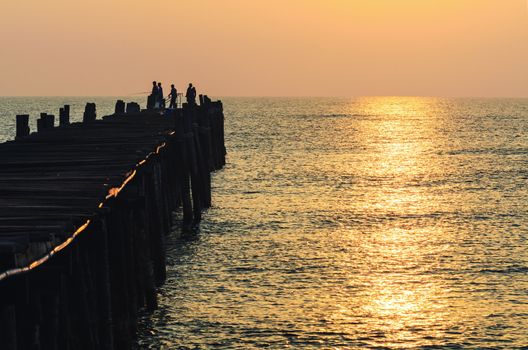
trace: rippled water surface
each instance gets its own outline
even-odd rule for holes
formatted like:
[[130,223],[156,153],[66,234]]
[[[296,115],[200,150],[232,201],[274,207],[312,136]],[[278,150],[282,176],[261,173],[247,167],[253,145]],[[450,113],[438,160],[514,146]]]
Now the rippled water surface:
[[205,216],[199,234],[183,239],[171,238],[167,283],[161,290],[160,309],[142,323],[139,348],[188,349],[309,349],[400,348],[507,349],[528,347],[528,100],[468,100],[419,98],[298,99],[224,99],[228,156],[228,166],[214,176],[214,205]]

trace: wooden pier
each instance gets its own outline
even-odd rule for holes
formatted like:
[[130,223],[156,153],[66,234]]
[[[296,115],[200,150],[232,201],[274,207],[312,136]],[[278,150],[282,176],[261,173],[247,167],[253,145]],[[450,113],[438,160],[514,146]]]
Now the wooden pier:
[[[134,342],[138,313],[141,309],[152,310],[157,307],[157,289],[165,280],[165,241],[173,226],[179,224],[185,232],[200,223],[202,210],[211,206],[211,172],[224,167],[225,156],[222,103],[200,96],[200,106],[183,104],[183,108],[164,113],[153,110],[141,110],[137,104],[117,101],[115,114],[97,120],[95,104],[87,104],[82,123],[69,123],[69,105],[59,109],[59,127],[54,127],[56,117],[43,113],[38,121],[38,132],[29,134],[28,115],[17,116],[17,139],[0,144],[0,346],[4,350],[35,349],[129,349]],[[173,222],[174,211],[181,211],[180,222]]]

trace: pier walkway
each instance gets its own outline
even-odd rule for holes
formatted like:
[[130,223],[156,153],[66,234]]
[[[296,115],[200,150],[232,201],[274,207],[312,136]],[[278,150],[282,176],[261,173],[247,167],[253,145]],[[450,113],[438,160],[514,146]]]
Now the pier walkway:
[[[187,105],[162,115],[161,111],[141,110],[137,104],[116,103],[116,114],[97,120],[95,104],[86,104],[83,123],[69,123],[69,106],[60,109],[60,127],[54,127],[54,116],[42,114],[38,122],[38,132],[29,134],[28,116],[17,116],[17,139],[0,144],[0,341],[3,349],[127,349],[133,344],[139,309],[154,310],[157,305],[156,287],[165,281],[165,239],[174,224],[179,224],[185,232],[200,223],[202,210],[211,205],[211,172],[225,165],[225,156],[222,103],[201,96],[200,106]],[[179,223],[173,221],[175,210],[181,212]]]

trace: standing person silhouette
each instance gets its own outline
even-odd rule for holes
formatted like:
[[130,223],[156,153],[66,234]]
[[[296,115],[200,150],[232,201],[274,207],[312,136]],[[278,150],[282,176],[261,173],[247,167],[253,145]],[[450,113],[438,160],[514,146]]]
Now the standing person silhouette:
[[151,83],[153,84],[151,92],[151,94],[148,99],[147,102],[147,108],[151,109],[152,108],[156,108],[157,103],[158,99],[158,88],[156,80]]
[[157,99],[159,104],[159,108],[164,108],[164,103],[163,90],[161,84],[161,82],[158,82],[158,92]]
[[190,105],[195,105],[196,103],[195,98],[196,100],[196,90],[192,83],[189,83],[186,94],[187,103]]
[[176,105],[177,91],[174,85],[175,84],[171,84],[171,90],[168,96],[170,96],[170,103],[168,108],[172,108],[176,109],[177,107]]

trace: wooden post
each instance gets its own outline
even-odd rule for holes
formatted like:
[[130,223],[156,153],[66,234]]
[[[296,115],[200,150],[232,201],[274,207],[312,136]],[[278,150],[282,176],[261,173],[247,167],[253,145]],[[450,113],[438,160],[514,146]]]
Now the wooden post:
[[193,216],[193,223],[198,224],[201,220],[202,202],[201,198],[202,194],[202,183],[200,176],[198,162],[198,156],[195,141],[196,136],[194,132],[194,124],[195,116],[198,106],[196,105],[188,105],[183,109],[184,121],[184,125],[186,133],[185,141],[190,173],[192,194]]
[[211,207],[211,172],[214,168],[212,159],[211,140],[210,113],[210,107],[208,104],[208,97],[204,95],[203,97],[204,105],[201,106],[198,121],[198,125],[196,128],[198,134],[197,145],[200,150],[200,164],[201,170],[200,170],[203,181],[203,188],[202,199],[203,207],[207,208]]
[[41,113],[39,119],[37,119],[37,132],[39,132],[39,133],[45,130],[47,125],[46,124],[46,113]]
[[59,320],[60,333],[59,344],[59,348],[65,350],[70,350],[71,346],[72,330],[70,301],[74,293],[71,288],[71,271],[69,271],[72,261],[71,257],[72,255],[70,251],[63,253],[63,265],[67,271],[60,276],[60,289]]
[[117,100],[115,107],[115,114],[117,115],[126,113],[125,112],[125,102],[122,100]]
[[87,103],[85,107],[85,110],[83,116],[83,123],[87,123],[92,122],[96,120],[96,104],[94,103]]
[[140,190],[139,194],[143,200],[142,206],[140,209],[140,218],[138,222],[139,236],[139,242],[142,248],[141,262],[140,262],[144,270],[145,301],[146,307],[148,311],[154,311],[158,306],[155,280],[154,267],[150,242],[150,225],[149,220],[151,219],[148,214],[147,209],[148,209],[147,202],[149,200],[148,195],[147,181],[146,176],[142,173],[139,189]]
[[23,137],[28,136],[30,132],[29,125],[29,115],[17,115],[16,118],[16,138],[20,138]]
[[149,238],[151,250],[151,259],[153,263],[155,281],[157,286],[161,286],[164,282],[166,278],[165,236],[163,229],[162,220],[161,216],[163,211],[159,179],[159,173],[160,169],[158,161],[160,157],[156,157],[152,162],[154,162],[148,172],[144,170],[145,187],[145,195],[146,203],[145,210],[149,218]]
[[215,101],[217,102],[212,102],[212,106],[214,106],[214,112],[215,126],[217,130],[215,130],[216,136],[216,145],[218,153],[219,158],[217,164],[216,169],[221,169],[225,165],[226,161],[225,134],[224,136],[224,121],[223,106],[221,101]]
[[147,109],[151,110],[155,108],[156,96],[150,94],[147,99]]
[[[41,325],[41,332],[40,336],[43,349],[58,350],[59,320],[59,299],[57,294],[53,291],[48,291],[41,294],[41,298],[43,317],[43,321]],[[51,288],[54,289],[58,286],[52,285]],[[42,285],[38,287],[42,288]]]
[[[183,216],[182,227],[183,231],[188,231],[191,229],[193,218],[193,212],[190,193],[190,181],[189,172],[188,149],[186,140],[187,136],[185,125],[184,115],[182,114],[176,116],[176,133],[179,144],[179,149],[177,162],[180,164],[179,171],[179,177],[181,189],[180,188],[182,206]],[[184,109],[188,108],[188,105],[184,102],[183,107]]]
[[123,243],[128,232],[126,227],[128,218],[127,209],[121,202],[114,200],[111,204],[112,209],[107,219],[108,231],[108,248],[111,253],[109,256],[109,276],[111,292],[111,302],[113,330],[113,340],[115,349],[125,349],[130,348],[130,333],[128,325],[129,321],[128,316],[128,304],[129,300],[127,287],[128,285],[128,279],[132,277],[127,275],[127,265],[126,248]]
[[[206,165],[206,161],[202,147],[201,139],[202,137],[202,130],[198,124],[193,124],[194,136],[194,146],[196,162],[197,167],[194,181],[195,181],[197,186],[193,186],[193,192],[195,187],[198,187],[198,191],[197,195],[199,196],[201,209],[209,208],[208,203],[207,193],[209,185],[207,175],[209,174],[209,170]],[[200,109],[202,108],[200,105]],[[201,220],[201,213],[200,218]]]
[[112,308],[111,299],[109,259],[108,239],[107,224],[105,219],[101,218],[94,225],[93,231],[94,235],[94,248],[96,256],[96,273],[98,304],[99,310],[98,314],[99,316],[98,320],[100,337],[101,348],[107,350],[112,350],[114,347],[114,343],[112,329],[112,317],[111,312]]
[[140,113],[140,107],[138,103],[134,102],[130,102],[126,104],[126,113],[129,114]]
[[41,334],[42,312],[42,305],[40,295],[40,291],[37,287],[37,283],[33,283],[30,293],[29,308],[32,313],[29,317],[29,340],[31,345],[31,349],[40,350],[41,348]]
[[70,124],[69,105],[64,105],[64,107],[61,107],[59,110],[59,126],[65,126]]
[[54,128],[55,120],[55,116],[50,114],[46,114],[44,118],[45,127],[46,129],[50,129]]
[[17,336],[16,317],[15,306],[11,305],[8,305],[3,307],[1,311],[1,315],[0,324],[2,327],[0,339],[2,349],[9,350],[17,350]]

